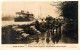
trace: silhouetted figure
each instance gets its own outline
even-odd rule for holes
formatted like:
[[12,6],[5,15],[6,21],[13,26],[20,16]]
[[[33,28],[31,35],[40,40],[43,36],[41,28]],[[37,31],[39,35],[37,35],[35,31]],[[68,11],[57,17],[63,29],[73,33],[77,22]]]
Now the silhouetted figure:
[[[53,27],[54,25],[53,29],[52,40],[54,44],[59,42],[59,41],[61,37],[61,35],[59,31],[61,31],[57,29],[61,29],[58,27],[60,26],[59,23],[58,19],[55,20],[57,21],[53,20]],[[55,34],[54,32],[54,27],[56,30]]]
[[48,38],[47,36],[46,41],[48,44],[50,40],[49,41],[49,37]]
[[57,34],[55,39],[56,43],[58,43],[60,39],[59,34]]
[[51,38],[53,43],[55,44],[55,38],[57,37],[54,36]]
[[56,35],[58,33],[58,29],[59,25],[58,19],[56,19],[55,28],[56,26]]
[[47,29],[51,29],[51,25],[50,21],[47,21],[46,26]]
[[60,20],[59,25],[59,37],[61,40],[61,26],[62,24]]
[[51,38],[54,44],[55,44],[57,36],[56,38],[56,30],[52,36],[52,38]]
[[36,37],[36,41],[38,44],[39,40],[39,37]]
[[46,42],[49,43],[50,42],[49,37],[50,39],[50,31],[49,29],[47,33]]
[[35,22],[35,26],[38,31],[40,29],[39,25],[39,21],[37,19]]
[[42,39],[41,37],[42,42],[42,44],[45,39],[44,38],[44,34],[46,31],[45,24],[43,20],[40,24],[40,29],[41,35]]
[[53,36],[54,35],[55,23],[55,19],[53,19],[52,28],[51,35]]
[[59,35],[58,34],[54,34],[52,38],[51,38],[54,44],[59,42]]

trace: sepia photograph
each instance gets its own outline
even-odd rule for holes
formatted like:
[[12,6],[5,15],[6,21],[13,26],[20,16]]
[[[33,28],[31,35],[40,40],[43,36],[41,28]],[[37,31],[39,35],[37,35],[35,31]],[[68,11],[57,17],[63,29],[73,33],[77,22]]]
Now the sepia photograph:
[[45,44],[43,45],[48,44],[78,44],[78,1],[21,1],[23,2],[19,1],[21,2],[17,1],[6,1],[2,2],[2,15],[1,13],[2,17],[1,15],[2,22],[1,29],[1,43],[4,44]]

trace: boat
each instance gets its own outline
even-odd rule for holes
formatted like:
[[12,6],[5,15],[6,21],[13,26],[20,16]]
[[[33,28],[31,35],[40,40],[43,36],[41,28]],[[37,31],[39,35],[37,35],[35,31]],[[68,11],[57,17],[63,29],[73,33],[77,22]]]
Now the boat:
[[33,14],[28,11],[27,12],[26,14],[25,12],[21,10],[21,12],[16,12],[16,17],[14,18],[15,22],[22,22],[29,21],[33,21],[34,19],[34,14]]

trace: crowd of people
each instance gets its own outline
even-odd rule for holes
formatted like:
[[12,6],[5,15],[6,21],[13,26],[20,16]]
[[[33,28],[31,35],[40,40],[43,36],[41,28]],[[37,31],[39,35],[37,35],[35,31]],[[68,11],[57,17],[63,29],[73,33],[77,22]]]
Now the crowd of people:
[[44,22],[43,18],[41,23],[40,24],[38,20],[36,20],[35,25],[36,29],[40,31],[41,33],[42,39],[45,40],[43,39],[44,37],[44,32],[45,33],[47,34],[46,38],[46,42],[49,43],[50,39],[49,39],[50,37],[54,44],[55,42],[58,43],[61,38],[61,29],[62,23],[61,19],[50,18],[49,20],[49,18],[47,19],[46,17],[45,22]]

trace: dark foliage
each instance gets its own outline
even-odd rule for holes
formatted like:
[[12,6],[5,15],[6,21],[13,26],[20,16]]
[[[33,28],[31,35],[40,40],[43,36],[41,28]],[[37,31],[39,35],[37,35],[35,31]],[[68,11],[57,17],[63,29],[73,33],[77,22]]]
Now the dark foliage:
[[60,8],[62,11],[61,15],[65,18],[72,19],[78,19],[78,1],[67,1],[60,3],[61,7]]
[[64,18],[68,19],[65,26],[63,27],[66,29],[62,30],[65,32],[63,32],[65,36],[69,37],[73,39],[78,40],[78,1],[64,1],[66,2],[61,2],[59,5],[61,6],[57,8],[59,8],[60,11],[61,9],[61,16],[65,17],[63,18],[66,19]]

